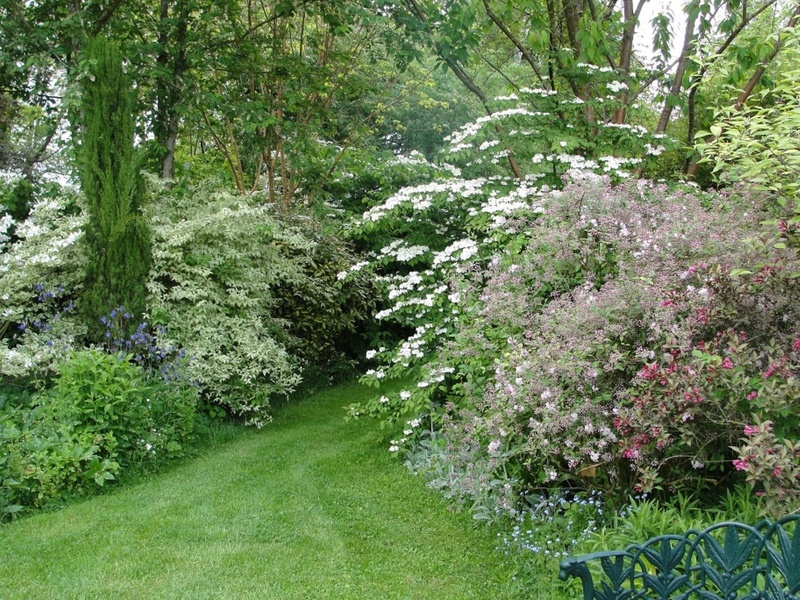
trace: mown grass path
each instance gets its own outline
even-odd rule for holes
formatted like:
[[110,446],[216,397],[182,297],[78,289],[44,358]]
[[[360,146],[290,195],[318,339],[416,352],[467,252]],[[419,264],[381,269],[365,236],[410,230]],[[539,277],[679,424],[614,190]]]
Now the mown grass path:
[[511,575],[495,551],[488,532],[473,530],[470,516],[447,511],[443,501],[396,462],[374,436],[372,423],[343,424],[343,406],[375,391],[351,385],[320,392],[305,401],[280,410],[274,422],[260,431],[249,431],[214,452],[124,489],[0,527],[0,599],[96,598],[428,599],[511,598]]

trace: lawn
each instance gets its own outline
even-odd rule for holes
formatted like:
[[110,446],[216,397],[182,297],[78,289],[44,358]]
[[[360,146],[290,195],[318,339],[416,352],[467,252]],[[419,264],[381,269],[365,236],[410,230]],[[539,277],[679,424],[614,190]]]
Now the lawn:
[[344,423],[342,407],[375,391],[353,384],[320,392],[304,401],[280,409],[273,423],[260,430],[246,431],[214,451],[140,483],[0,527],[0,599],[59,598],[260,598],[426,599],[513,598],[518,586],[487,531],[475,529],[469,516],[448,511],[443,500],[392,458],[369,422]]

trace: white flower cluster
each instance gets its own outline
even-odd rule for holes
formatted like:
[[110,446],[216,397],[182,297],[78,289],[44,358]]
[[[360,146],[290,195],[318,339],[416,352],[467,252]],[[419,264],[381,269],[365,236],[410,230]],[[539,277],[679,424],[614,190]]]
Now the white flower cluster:
[[422,245],[408,246],[401,240],[396,240],[391,243],[380,250],[379,254],[381,258],[393,258],[401,262],[406,262],[414,258],[425,254],[431,249],[427,246]]
[[630,174],[621,168],[629,165],[633,166],[641,163],[643,160],[636,158],[630,158],[607,156],[599,157],[599,161],[603,163],[603,171],[608,172],[612,172],[618,176],[618,177],[625,178],[630,176]]
[[487,180],[486,178],[467,179],[456,179],[437,181],[417,186],[406,187],[391,196],[381,204],[370,209],[363,214],[360,220],[362,224],[380,221],[401,207],[410,208],[416,213],[424,211],[431,207],[434,196],[445,193],[448,200],[453,200],[457,198],[467,198],[484,193],[483,187]]
[[473,207],[467,212],[471,216],[476,216],[479,212],[491,215],[492,219],[489,225],[489,230],[497,229],[505,224],[508,218],[516,215],[523,211],[542,212],[543,208],[537,204],[533,204],[529,198],[534,197],[538,198],[541,194],[540,187],[529,185],[529,181],[524,181],[516,187],[503,196],[491,195],[479,209]]
[[363,267],[368,266],[370,263],[366,261],[362,261],[355,264],[345,271],[339,272],[337,275],[337,280],[342,281],[344,280],[352,273],[360,271]]
[[606,84],[607,89],[613,93],[617,93],[623,90],[630,89],[626,83],[618,81],[613,81]]
[[495,121],[514,116],[546,116],[546,112],[532,111],[523,107],[515,107],[496,112],[491,115],[481,117],[457,130],[444,139],[451,144],[450,152],[454,152],[453,148],[463,143],[469,138],[477,134],[482,128],[484,124]]
[[598,163],[582,156],[562,153],[554,158],[561,163],[568,164],[570,169],[581,170],[592,170],[599,169]]
[[[417,328],[414,334],[402,342],[393,359],[393,363],[401,363],[404,367],[409,366],[412,359],[416,358],[421,359],[425,357],[424,349],[427,344],[425,337],[426,333],[431,327],[427,325],[422,325]],[[410,398],[410,392],[404,392],[409,396],[405,397],[402,391],[400,397],[405,400]]]
[[430,162],[426,159],[422,153],[414,149],[409,155],[401,154],[396,154],[393,159],[388,161],[388,165],[428,165],[432,166]]
[[650,135],[647,129],[639,125],[634,125],[622,123],[623,124],[615,123],[605,123],[604,126],[606,128],[615,129],[628,130],[639,137]]
[[554,90],[550,90],[539,88],[534,89],[526,87],[520,89],[520,93],[531,95],[537,95],[543,97],[555,96],[559,93]]
[[[0,251],[2,250],[10,238],[8,234],[9,231],[14,224],[14,220],[9,214],[5,214],[0,217]],[[0,212],[2,212],[6,209],[0,204]]]
[[420,380],[417,384],[417,388],[425,388],[435,383],[443,382],[447,374],[455,372],[454,367],[443,366],[445,367],[434,368],[430,369],[425,379]]
[[374,358],[380,353],[384,353],[387,349],[385,347],[381,347],[377,350],[368,350],[366,353],[366,359],[370,360]]
[[412,290],[423,281],[422,277],[418,271],[411,271],[408,275],[399,278],[400,282],[399,285],[390,284],[388,296],[390,300],[392,300]]
[[590,72],[609,73],[614,71],[611,67],[598,67],[594,65],[586,63],[577,63],[576,67],[584,69]]
[[434,255],[433,266],[437,266],[445,262],[458,260],[465,261],[478,254],[478,244],[473,240],[466,238],[452,243],[440,252]]

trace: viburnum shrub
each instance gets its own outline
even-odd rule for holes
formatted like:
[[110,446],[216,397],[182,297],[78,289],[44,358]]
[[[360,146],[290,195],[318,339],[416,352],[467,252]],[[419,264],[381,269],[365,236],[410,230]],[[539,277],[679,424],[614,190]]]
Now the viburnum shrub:
[[[662,134],[651,134],[642,124],[647,115],[636,105],[625,107],[621,104],[619,92],[629,87],[612,68],[579,63],[572,68],[573,81],[591,82],[600,93],[585,101],[577,98],[573,94],[538,88],[522,88],[509,95],[495,98],[492,106],[494,113],[467,124],[446,138],[450,145],[443,151],[447,160],[461,167],[465,176],[475,177],[508,173],[509,159],[513,159],[522,173],[533,177],[545,184],[558,187],[564,174],[573,169],[607,175],[617,181],[627,178],[632,170],[653,165],[658,156],[674,146],[674,142]],[[627,123],[613,123],[612,115],[620,108],[627,110]]]

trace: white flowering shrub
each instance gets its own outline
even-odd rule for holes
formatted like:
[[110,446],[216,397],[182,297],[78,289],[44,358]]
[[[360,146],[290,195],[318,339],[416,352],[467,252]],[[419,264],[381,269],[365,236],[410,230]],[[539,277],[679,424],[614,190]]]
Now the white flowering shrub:
[[358,308],[370,305],[370,290],[358,285],[340,286],[335,279],[336,271],[349,265],[350,255],[344,246],[327,244],[318,227],[302,219],[279,218],[273,207],[259,202],[259,196],[237,195],[206,186],[181,197],[166,193],[148,209],[153,231],[153,265],[149,285],[152,321],[165,326],[163,345],[185,348],[190,377],[198,382],[205,396],[243,418],[249,424],[260,426],[268,419],[269,397],[289,394],[300,383],[302,362],[324,354],[330,359],[335,351],[335,339],[356,325]]
[[63,359],[83,334],[85,329],[74,315],[72,296],[81,283],[84,257],[79,241],[84,220],[78,209],[77,193],[64,189],[60,195],[43,197],[33,206],[29,218],[15,226],[16,241],[0,253],[0,377],[20,379],[46,377],[52,374],[52,365]]

